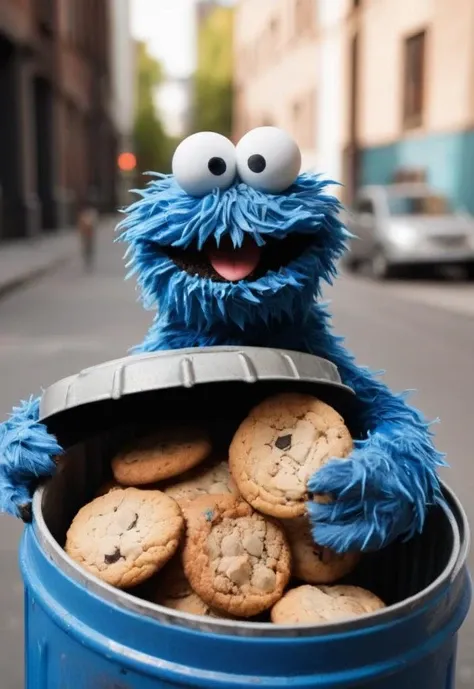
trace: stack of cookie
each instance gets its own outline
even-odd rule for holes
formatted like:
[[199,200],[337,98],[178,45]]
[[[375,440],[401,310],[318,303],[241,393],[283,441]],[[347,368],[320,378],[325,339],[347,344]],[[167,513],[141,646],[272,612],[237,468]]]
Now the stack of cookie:
[[236,431],[225,459],[215,457],[211,436],[199,427],[174,427],[147,437],[112,459],[113,482],[101,488],[97,498],[80,510],[67,533],[66,551],[75,561],[106,582],[174,610],[213,617],[254,619],[270,611],[270,620],[276,624],[316,624],[365,614],[385,606],[375,595],[354,586],[333,585],[355,568],[361,556],[355,552],[339,555],[317,545],[313,540],[304,507],[308,500],[307,480],[331,458],[346,458],[352,450],[352,438],[340,415],[325,403],[309,395],[288,393],[270,397],[254,408]]

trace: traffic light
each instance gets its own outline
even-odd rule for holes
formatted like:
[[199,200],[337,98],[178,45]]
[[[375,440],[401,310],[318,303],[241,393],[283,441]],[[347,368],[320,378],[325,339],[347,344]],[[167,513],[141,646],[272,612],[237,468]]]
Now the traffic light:
[[131,152],[122,152],[118,157],[118,165],[119,169],[123,172],[129,172],[133,171],[136,167],[137,163],[137,159],[135,155]]

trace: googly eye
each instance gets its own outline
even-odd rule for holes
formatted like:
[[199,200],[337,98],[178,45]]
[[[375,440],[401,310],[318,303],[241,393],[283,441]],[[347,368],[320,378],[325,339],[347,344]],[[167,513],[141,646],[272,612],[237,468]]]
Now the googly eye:
[[192,196],[201,197],[212,192],[215,188],[226,189],[231,186],[236,176],[236,157],[235,148],[231,141],[222,135],[211,132],[199,132],[188,137],[181,142],[175,151],[172,162],[172,171],[179,186],[188,194]]
[[242,181],[255,189],[269,193],[277,194],[289,188],[297,178],[301,167],[301,152],[295,141],[284,131],[275,127],[261,127],[248,132],[240,141],[236,147],[237,155],[237,170]]

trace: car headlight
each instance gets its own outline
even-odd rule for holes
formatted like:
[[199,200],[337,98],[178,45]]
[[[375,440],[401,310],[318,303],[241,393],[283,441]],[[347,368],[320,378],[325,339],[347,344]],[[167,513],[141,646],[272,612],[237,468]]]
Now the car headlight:
[[393,244],[402,248],[410,248],[419,243],[419,235],[413,228],[408,225],[396,225],[389,227],[388,234],[389,241]]

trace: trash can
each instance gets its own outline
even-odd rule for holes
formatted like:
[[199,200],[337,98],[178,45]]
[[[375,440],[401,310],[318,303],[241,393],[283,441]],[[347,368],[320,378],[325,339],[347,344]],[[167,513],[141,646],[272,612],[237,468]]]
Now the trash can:
[[167,419],[206,418],[225,446],[237,424],[254,404],[271,393],[288,389],[310,392],[334,406],[354,428],[354,394],[342,384],[333,364],[306,354],[268,349],[223,347],[139,355],[93,367],[47,388],[41,401],[41,417],[67,450],[54,478],[38,489],[34,497],[32,524],[26,527],[21,546],[20,563],[25,586],[26,689],[146,689],[199,687],[203,689],[267,688],[454,689],[456,636],[470,606],[471,588],[466,566],[469,533],[465,515],[455,496],[445,487],[448,508],[432,508],[423,533],[408,542],[397,542],[382,551],[365,555],[348,582],[370,589],[388,603],[388,608],[360,618],[319,626],[276,626],[269,623],[202,618],[160,607],[103,583],[75,564],[63,550],[67,528],[79,508],[93,497],[97,489],[108,477],[111,456],[144,424],[165,423]]

